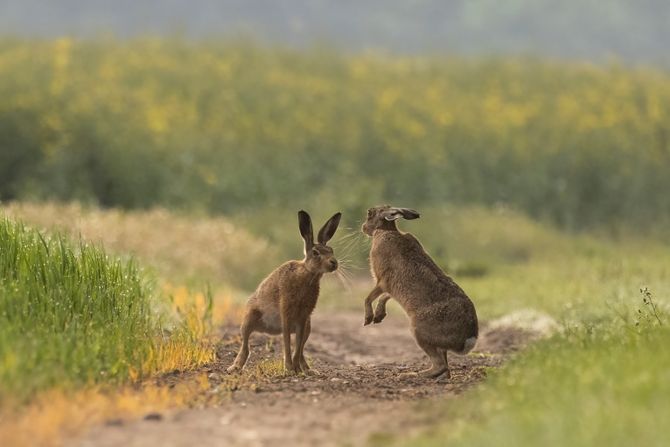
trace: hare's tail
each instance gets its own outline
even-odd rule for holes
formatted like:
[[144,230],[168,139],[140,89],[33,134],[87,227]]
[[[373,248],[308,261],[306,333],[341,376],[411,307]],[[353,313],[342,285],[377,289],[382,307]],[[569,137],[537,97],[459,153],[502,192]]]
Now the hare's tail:
[[473,337],[467,338],[464,343],[463,346],[462,350],[457,353],[464,355],[470,352],[475,346],[477,341],[477,337],[475,336]]

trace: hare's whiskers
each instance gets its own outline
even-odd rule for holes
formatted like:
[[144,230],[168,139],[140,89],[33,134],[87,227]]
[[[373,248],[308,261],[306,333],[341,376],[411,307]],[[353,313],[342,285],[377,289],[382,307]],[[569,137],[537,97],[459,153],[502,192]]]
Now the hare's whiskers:
[[340,281],[347,293],[351,293],[352,289],[351,284],[351,280],[348,278],[346,276],[342,271],[338,270],[337,273],[337,277]]

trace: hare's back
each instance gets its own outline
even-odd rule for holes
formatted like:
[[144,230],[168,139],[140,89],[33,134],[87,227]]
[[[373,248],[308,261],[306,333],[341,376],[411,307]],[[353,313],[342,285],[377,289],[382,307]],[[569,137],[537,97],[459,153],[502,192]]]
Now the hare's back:
[[261,301],[272,300],[278,300],[281,290],[293,281],[294,273],[296,269],[295,265],[296,261],[288,261],[278,267],[267,276],[259,285],[254,293],[256,299]]

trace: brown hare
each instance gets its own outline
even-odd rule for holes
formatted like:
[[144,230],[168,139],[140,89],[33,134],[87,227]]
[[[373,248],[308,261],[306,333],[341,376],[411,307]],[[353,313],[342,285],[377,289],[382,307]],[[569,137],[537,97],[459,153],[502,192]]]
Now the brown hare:
[[[409,220],[419,218],[419,213],[411,209],[390,207],[386,205],[369,209],[361,231],[372,237],[370,256],[371,269],[376,285],[365,300],[365,324],[381,322],[386,314],[385,304],[392,297],[398,301],[409,317],[412,332],[418,345],[426,352],[432,363],[432,367],[418,374],[428,377],[450,376],[447,358],[447,350],[466,355],[474,346],[478,335],[478,321],[474,305],[462,289],[438,267],[412,234],[400,232],[395,221],[401,217]],[[379,301],[373,314],[372,303],[377,297]]]
[[[311,329],[310,317],[318,300],[320,279],[324,273],[333,272],[339,267],[331,247],[325,245],[333,236],[339,224],[341,213],[337,213],[328,220],[318,233],[316,245],[313,240],[313,232],[311,219],[307,212],[300,210],[298,216],[300,233],[304,241],[305,258],[301,261],[293,260],[282,264],[263,280],[247,302],[246,313],[241,326],[242,345],[234,362],[226,371],[233,372],[243,369],[249,355],[249,336],[255,331],[277,335],[282,333],[283,337],[284,370],[288,373],[308,372],[310,368],[304,357],[303,350]],[[290,335],[295,333],[295,350],[292,357]]]

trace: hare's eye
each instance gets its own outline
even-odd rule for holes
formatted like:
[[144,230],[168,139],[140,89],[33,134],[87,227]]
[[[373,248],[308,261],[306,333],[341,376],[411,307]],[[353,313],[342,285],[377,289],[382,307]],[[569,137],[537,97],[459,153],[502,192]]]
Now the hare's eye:
[[312,253],[315,256],[319,256],[320,254],[318,250],[314,249],[313,248]]

